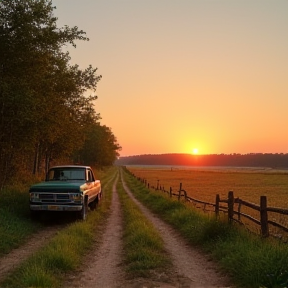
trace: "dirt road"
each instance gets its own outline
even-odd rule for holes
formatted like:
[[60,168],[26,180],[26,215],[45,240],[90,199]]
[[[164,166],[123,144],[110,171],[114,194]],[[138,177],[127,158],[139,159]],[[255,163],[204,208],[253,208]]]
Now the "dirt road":
[[76,276],[69,279],[66,284],[67,288],[73,287],[98,288],[113,288],[124,287],[131,288],[158,287],[162,288],[183,287],[207,288],[224,287],[230,287],[229,283],[229,279],[217,272],[217,266],[205,255],[187,245],[187,243],[171,227],[155,216],[137,200],[135,198],[124,181],[121,174],[124,189],[140,208],[145,215],[155,226],[161,235],[165,243],[165,248],[170,255],[173,261],[174,271],[166,271],[165,275],[157,275],[158,279],[140,279],[126,280],[124,271],[121,269],[122,237],[122,217],[121,208],[116,188],[118,177],[115,181],[113,186],[112,211],[109,219],[107,225],[100,248],[94,250],[92,254],[87,257],[86,265],[81,272],[75,274]]

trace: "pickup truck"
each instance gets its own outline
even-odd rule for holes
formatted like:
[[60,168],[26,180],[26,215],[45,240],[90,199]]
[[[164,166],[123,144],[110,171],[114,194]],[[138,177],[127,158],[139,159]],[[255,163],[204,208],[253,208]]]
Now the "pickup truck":
[[63,166],[55,166],[50,168],[46,176],[45,181],[31,186],[29,191],[30,197],[30,209],[32,217],[34,217],[43,211],[73,211],[78,214],[78,218],[85,220],[87,216],[88,206],[91,210],[95,209],[102,196],[101,184],[100,180],[96,180],[93,172],[90,166],[68,165]]

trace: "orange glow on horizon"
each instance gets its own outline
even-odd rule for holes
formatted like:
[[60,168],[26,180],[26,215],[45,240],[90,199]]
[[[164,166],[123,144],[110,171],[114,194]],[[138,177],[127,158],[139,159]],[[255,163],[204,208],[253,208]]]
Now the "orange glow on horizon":
[[197,148],[193,148],[192,150],[192,154],[197,155],[199,153],[199,149]]

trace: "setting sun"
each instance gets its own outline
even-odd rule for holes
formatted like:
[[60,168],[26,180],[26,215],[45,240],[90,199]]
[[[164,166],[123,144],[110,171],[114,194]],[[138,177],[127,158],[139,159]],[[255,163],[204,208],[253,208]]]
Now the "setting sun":
[[199,150],[197,148],[193,148],[192,153],[194,154],[198,154]]

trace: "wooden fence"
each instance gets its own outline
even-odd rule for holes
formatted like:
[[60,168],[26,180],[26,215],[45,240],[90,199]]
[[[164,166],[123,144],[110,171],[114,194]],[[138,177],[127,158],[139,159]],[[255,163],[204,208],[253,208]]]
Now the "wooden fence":
[[[182,187],[182,183],[180,183],[179,190],[173,193],[171,186],[168,192],[166,189],[165,191],[164,186],[159,185],[159,179],[157,182],[157,186],[150,186],[145,179],[137,178],[138,180],[142,182],[150,189],[158,190],[167,193],[171,197],[176,196],[179,201],[184,198],[184,201],[189,202],[195,204],[201,204],[201,208],[205,211],[212,211],[218,218],[220,211],[227,214],[229,223],[236,222],[244,225],[243,218],[247,220],[251,221],[256,224],[260,227],[260,232],[261,236],[266,237],[271,236],[275,236],[279,238],[283,238],[283,234],[277,235],[269,233],[269,224],[279,229],[283,232],[288,232],[288,227],[281,224],[273,219],[268,219],[268,212],[272,212],[278,215],[288,215],[288,209],[285,209],[267,206],[267,196],[260,196],[260,201],[259,205],[249,202],[239,198],[235,198],[233,191],[229,191],[226,199],[221,199],[219,194],[217,194],[215,199],[215,203],[208,202],[193,198],[188,196],[186,191]],[[258,215],[258,219],[248,214],[243,212],[243,207],[248,207],[256,212],[252,214]],[[132,174],[134,177],[136,176]]]

